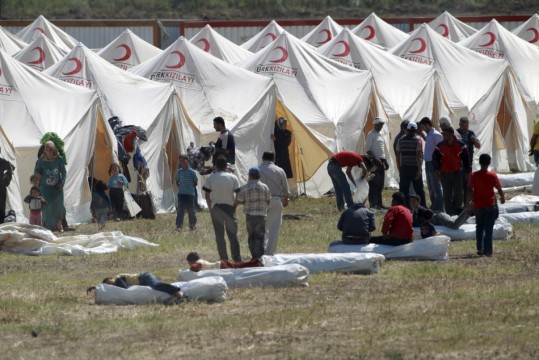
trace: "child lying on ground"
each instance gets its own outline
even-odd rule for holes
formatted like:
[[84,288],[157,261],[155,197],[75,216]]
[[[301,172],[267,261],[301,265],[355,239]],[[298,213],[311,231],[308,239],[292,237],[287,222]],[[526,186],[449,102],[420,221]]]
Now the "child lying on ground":
[[199,254],[195,252],[191,252],[187,255],[186,259],[190,267],[190,271],[197,272],[202,270],[221,269],[240,268],[257,267],[261,267],[265,266],[258,260],[260,259],[254,258],[249,261],[241,262],[233,262],[226,260],[222,260],[215,262],[210,262],[199,258]]

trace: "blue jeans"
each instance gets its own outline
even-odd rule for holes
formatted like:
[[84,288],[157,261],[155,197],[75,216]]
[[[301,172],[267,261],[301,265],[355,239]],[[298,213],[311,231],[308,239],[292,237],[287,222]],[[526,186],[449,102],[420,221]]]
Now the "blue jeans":
[[184,219],[185,212],[187,212],[189,221],[189,227],[193,229],[195,228],[197,221],[194,208],[194,196],[192,195],[178,194],[178,207],[176,221],[176,228],[182,228]]
[[345,174],[340,166],[336,161],[330,160],[327,167],[327,170],[332,182],[334,188],[338,210],[344,210],[344,205],[343,196],[349,209],[354,205],[351,191]]
[[497,206],[492,206],[494,207],[489,207],[477,209],[474,209],[476,218],[476,239],[477,251],[482,253],[486,255],[491,255],[493,251],[492,236],[493,238],[493,229],[495,221],[498,216]]
[[167,293],[173,295],[180,291],[180,288],[170,284],[159,281],[152,273],[146,272],[142,272],[144,273],[139,274],[139,285],[148,286],[155,290]]
[[252,259],[253,258],[260,258],[264,253],[264,244],[265,234],[266,216],[248,215],[247,213],[246,218],[246,222],[248,237],[248,244]]
[[444,212],[444,208],[443,197],[442,189],[440,181],[436,180],[435,173],[435,169],[432,161],[425,161],[425,168],[427,184],[432,204],[432,210],[435,211]]

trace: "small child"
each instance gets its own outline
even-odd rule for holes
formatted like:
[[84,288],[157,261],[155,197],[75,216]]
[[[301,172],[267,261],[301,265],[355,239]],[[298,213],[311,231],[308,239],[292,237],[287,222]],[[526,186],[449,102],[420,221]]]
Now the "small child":
[[43,219],[42,214],[42,208],[48,203],[41,195],[40,189],[36,186],[32,186],[29,195],[25,197],[24,202],[29,203],[30,214],[29,218],[30,224],[42,226]]
[[187,255],[186,259],[190,267],[190,271],[197,272],[202,270],[223,269],[236,268],[259,267],[264,267],[263,263],[258,259],[251,259],[250,261],[242,262],[232,262],[227,260],[223,260],[215,262],[211,262],[201,259],[197,252],[191,252]]
[[433,216],[433,212],[431,210],[427,209],[427,210],[423,212],[422,221],[420,225],[420,230],[421,236],[423,239],[437,235],[437,232],[434,226],[431,222]]
[[96,221],[98,225],[98,230],[101,231],[105,226],[108,217],[108,213],[112,208],[111,200],[105,191],[107,190],[107,186],[102,180],[98,180],[94,186],[94,190],[92,193],[91,210],[95,213]]
[[30,182],[32,185],[33,186],[39,187],[39,183],[40,181],[38,177],[39,176],[33,175],[31,175],[30,180]]

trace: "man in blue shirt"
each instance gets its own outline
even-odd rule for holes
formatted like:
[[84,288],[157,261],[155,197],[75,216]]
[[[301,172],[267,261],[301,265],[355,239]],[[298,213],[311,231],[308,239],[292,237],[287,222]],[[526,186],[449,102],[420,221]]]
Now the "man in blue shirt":
[[178,231],[182,231],[185,212],[188,212],[189,226],[190,230],[195,230],[197,221],[194,208],[195,194],[195,190],[198,182],[196,173],[189,165],[187,155],[179,155],[180,166],[176,173],[175,180],[178,187],[178,205],[176,221],[176,227]]

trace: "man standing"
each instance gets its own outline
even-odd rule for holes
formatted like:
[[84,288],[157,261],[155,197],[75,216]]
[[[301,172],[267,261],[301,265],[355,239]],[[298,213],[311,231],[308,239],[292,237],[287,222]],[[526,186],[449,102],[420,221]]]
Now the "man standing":
[[385,171],[389,169],[389,165],[386,160],[385,151],[385,140],[381,133],[383,127],[386,121],[378,117],[373,120],[374,128],[367,135],[365,148],[367,154],[376,167],[373,179],[369,183],[369,192],[368,197],[371,208],[383,209],[382,191],[383,191],[385,179]]
[[213,123],[215,130],[220,133],[219,137],[215,144],[214,165],[216,160],[220,156],[225,156],[227,163],[231,165],[235,165],[235,142],[233,134],[228,130],[226,128],[224,120],[222,117],[219,116],[214,118]]
[[178,187],[178,208],[176,220],[176,227],[178,231],[182,231],[185,212],[188,212],[189,226],[189,230],[195,230],[197,221],[194,208],[196,188],[198,181],[195,171],[189,166],[187,155],[180,155],[179,159],[180,165],[176,173],[175,179]]
[[260,180],[267,185],[270,191],[271,199],[268,208],[266,230],[265,248],[264,255],[274,255],[277,247],[279,232],[282,222],[282,212],[283,208],[288,206],[289,194],[289,190],[286,175],[284,170],[274,164],[275,156],[274,152],[264,152],[262,158],[262,163],[259,167],[260,173]]
[[428,117],[424,117],[419,123],[421,130],[425,131],[426,135],[424,153],[425,167],[427,184],[432,205],[432,210],[436,212],[444,212],[444,207],[442,189],[440,181],[436,179],[434,166],[432,161],[433,153],[438,143],[442,142],[444,138],[440,132],[433,128],[432,122]]
[[376,229],[375,222],[374,213],[365,207],[363,203],[356,203],[353,207],[346,209],[341,215],[337,225],[338,230],[342,231],[342,242],[345,244],[368,244],[370,239],[370,233]]
[[[468,150],[465,144],[454,137],[454,129],[451,127],[445,127],[442,132],[444,140],[437,145],[433,154],[433,163],[436,170],[436,178],[440,180],[442,185],[445,211],[450,215],[455,215],[459,214],[463,206],[463,179],[467,177],[471,171],[471,167]],[[468,174],[465,177],[464,173]]]
[[289,146],[292,140],[292,135],[291,131],[287,129],[287,121],[284,117],[280,117],[279,119],[275,121],[274,133],[272,137],[274,142],[275,154],[275,164],[284,170],[287,178],[292,178],[293,174],[289,154]]
[[244,204],[244,212],[246,216],[246,221],[248,237],[248,244],[251,254],[251,259],[259,259],[264,253],[264,240],[266,232],[266,219],[268,206],[271,198],[270,191],[267,185],[260,181],[260,171],[257,167],[253,167],[248,171],[249,178],[248,183],[242,187],[236,198],[236,204]]
[[0,224],[4,222],[6,211],[7,192],[7,188],[12,180],[13,172],[15,168],[9,161],[3,158],[0,158]]
[[401,192],[395,192],[392,196],[392,205],[384,217],[382,229],[382,236],[370,237],[370,243],[395,246],[407,244],[413,242],[412,216],[411,212],[405,205],[405,195]]
[[[481,145],[480,141],[477,138],[475,133],[471,130],[469,130],[469,121],[467,117],[461,117],[459,121],[459,127],[457,130],[458,134],[460,134],[462,142],[465,144],[468,150],[470,164],[474,163],[473,162],[474,152],[474,148],[480,149]],[[468,178],[469,174],[464,172],[464,179],[463,177],[464,185],[464,199],[468,198],[467,197],[467,188]]]
[[539,119],[534,125],[533,132],[532,136],[530,140],[530,147],[529,154],[530,156],[534,156],[534,161],[537,166],[539,166],[539,140],[538,142],[539,136]]
[[[346,201],[346,205],[350,208],[354,204],[350,187],[347,181],[346,177],[347,176],[354,185],[357,186],[352,174],[352,168],[355,166],[361,167],[363,171],[361,179],[364,179],[367,174],[367,169],[361,156],[355,152],[347,151],[342,151],[337,153],[336,153],[329,159],[327,169],[329,175],[332,181],[336,197],[337,207],[339,211],[344,210],[344,200]],[[341,168],[346,167],[346,176],[343,173]]]
[[481,154],[479,158],[479,162],[481,169],[471,174],[468,185],[468,195],[466,201],[466,211],[472,212],[472,205],[471,201],[473,197],[473,204],[476,220],[476,241],[477,253],[480,257],[481,255],[492,256],[493,251],[492,239],[494,223],[498,216],[498,208],[495,194],[493,189],[496,188],[500,197],[500,201],[503,205],[505,202],[504,194],[497,174],[487,170],[492,160],[489,154]]
[[229,240],[232,259],[235,261],[241,261],[240,247],[237,235],[238,226],[235,211],[235,199],[236,195],[240,190],[239,182],[236,176],[230,173],[226,172],[227,164],[227,159],[221,156],[216,159],[215,163],[217,171],[209,176],[203,187],[208,208],[209,208],[216,237],[217,248],[220,260],[228,260],[228,255],[224,235],[225,229]]

